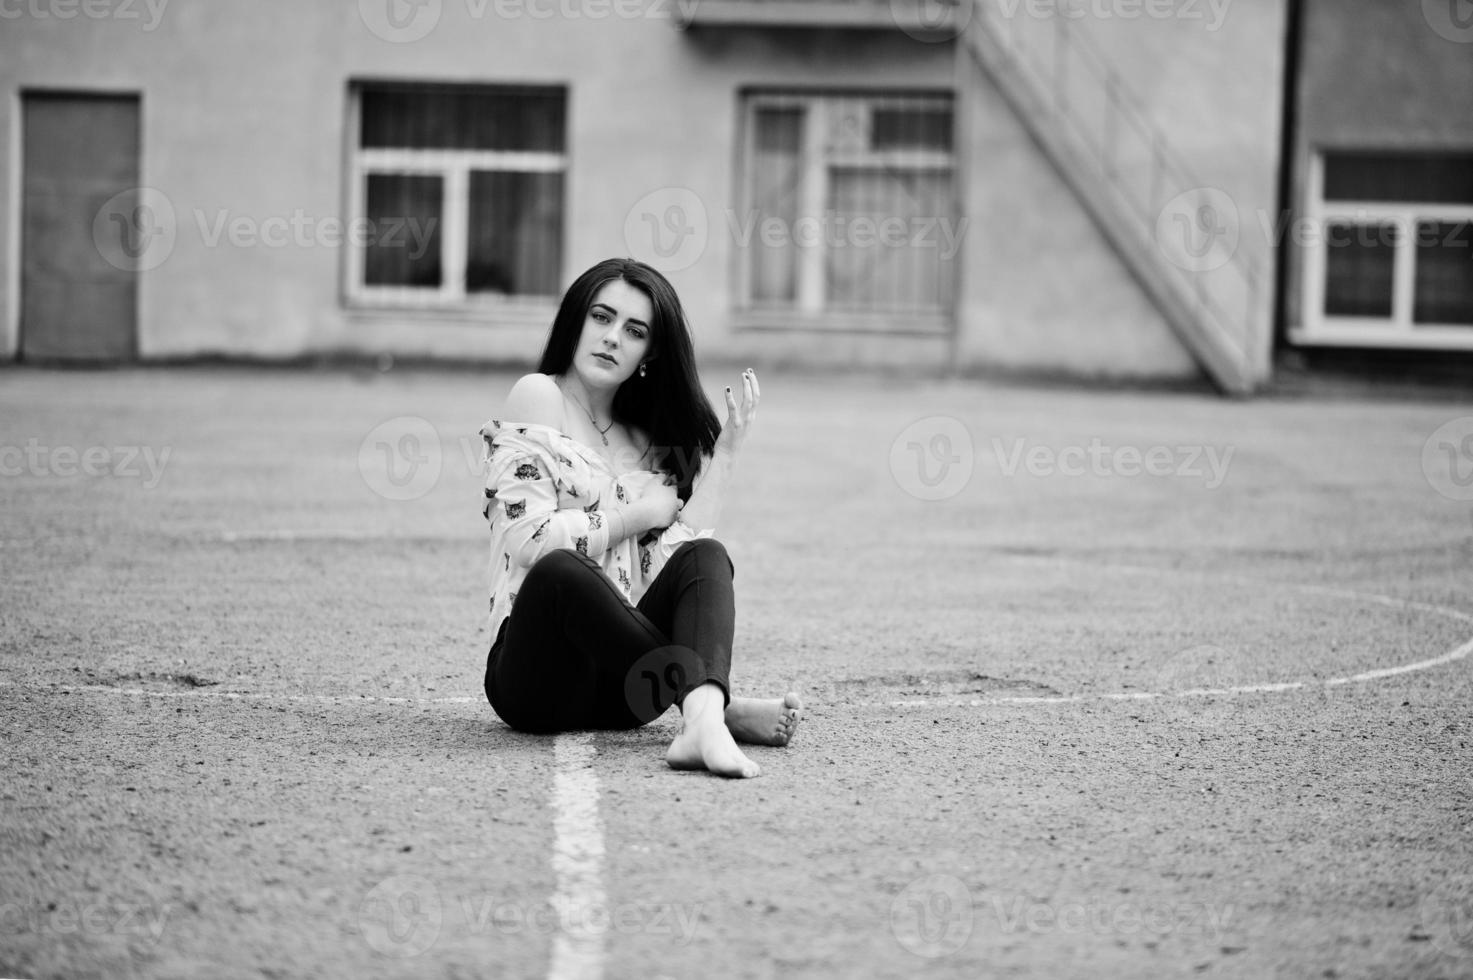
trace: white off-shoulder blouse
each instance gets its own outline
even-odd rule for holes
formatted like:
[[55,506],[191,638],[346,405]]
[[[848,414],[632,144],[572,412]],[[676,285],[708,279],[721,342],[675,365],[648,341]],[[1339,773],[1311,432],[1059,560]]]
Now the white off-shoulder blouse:
[[617,475],[607,460],[551,425],[491,419],[479,430],[485,444],[487,473],[483,511],[490,528],[490,603],[489,636],[493,644],[511,611],[522,581],[536,560],[555,549],[571,548],[598,561],[606,575],[632,605],[637,604],[676,549],[685,542],[714,535],[712,530],[697,531],[678,519],[645,546],[634,535],[610,545],[604,507],[638,501],[652,483],[664,482],[666,473],[642,469]]

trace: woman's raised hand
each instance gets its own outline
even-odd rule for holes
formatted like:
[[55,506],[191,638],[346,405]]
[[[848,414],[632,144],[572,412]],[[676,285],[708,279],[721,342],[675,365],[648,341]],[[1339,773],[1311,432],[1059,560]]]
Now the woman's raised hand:
[[760,389],[754,370],[749,368],[741,376],[741,394],[740,403],[730,387],[726,388],[725,398],[728,411],[728,416],[718,439],[717,446],[718,450],[724,446],[731,453],[739,449],[755,416],[757,405],[760,398]]

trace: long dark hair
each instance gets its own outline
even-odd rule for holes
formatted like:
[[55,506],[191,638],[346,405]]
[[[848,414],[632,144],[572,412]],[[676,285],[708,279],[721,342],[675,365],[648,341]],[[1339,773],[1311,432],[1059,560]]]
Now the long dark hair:
[[677,477],[679,498],[687,501],[704,458],[712,455],[721,429],[719,420],[700,386],[688,322],[675,290],[660,272],[632,258],[612,258],[600,262],[579,276],[569,287],[562,300],[538,366],[540,373],[561,375],[569,369],[589,311],[601,287],[619,278],[648,295],[652,305],[651,344],[645,376],[633,375],[616,391],[611,410],[615,420],[643,428],[657,449],[659,466]]

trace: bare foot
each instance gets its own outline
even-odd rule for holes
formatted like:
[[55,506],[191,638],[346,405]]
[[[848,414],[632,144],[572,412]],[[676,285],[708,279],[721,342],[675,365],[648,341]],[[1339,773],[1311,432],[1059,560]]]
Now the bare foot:
[[715,774],[732,778],[750,778],[760,775],[760,767],[741,752],[722,719],[724,697],[716,685],[703,685],[687,695],[682,705],[682,727],[667,750],[667,764],[680,771],[705,769]]
[[733,698],[725,711],[725,724],[737,742],[773,746],[786,746],[796,733],[801,717],[802,706],[799,695],[789,691],[783,699]]

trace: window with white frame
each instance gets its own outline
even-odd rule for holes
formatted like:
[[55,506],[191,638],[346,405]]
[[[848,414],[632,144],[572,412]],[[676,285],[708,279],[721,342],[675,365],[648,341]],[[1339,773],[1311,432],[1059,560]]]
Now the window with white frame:
[[561,274],[565,170],[565,95],[562,89],[364,82],[353,87],[353,119],[357,129],[350,156],[352,230],[346,274],[348,299],[360,306],[461,308],[557,295]]
[[851,324],[856,317],[876,317],[900,330],[925,323],[924,314],[943,317],[951,312],[963,221],[959,221],[954,185],[953,102],[949,94],[842,94],[791,92],[752,92],[744,98],[744,208],[729,221],[737,252],[738,298],[744,312],[777,314],[782,323],[793,323],[792,313],[819,326]]
[[1309,207],[1313,240],[1305,242],[1304,327],[1297,340],[1354,346],[1473,347],[1473,152],[1371,152],[1332,150],[1316,155],[1311,168]]

